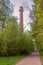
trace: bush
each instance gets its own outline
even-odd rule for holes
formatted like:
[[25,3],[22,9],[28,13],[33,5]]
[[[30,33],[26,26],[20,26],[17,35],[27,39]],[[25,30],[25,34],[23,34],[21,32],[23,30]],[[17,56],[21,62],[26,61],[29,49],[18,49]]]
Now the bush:
[[31,35],[27,33],[26,34],[22,32],[20,32],[20,30],[15,19],[13,17],[13,19],[8,21],[4,31],[0,32],[0,55],[3,56],[13,55],[22,54],[29,54],[34,50],[34,46],[31,38]]
[[8,44],[7,45],[7,54],[10,55],[16,55],[17,53],[17,49],[18,51],[17,46],[16,40],[15,40],[13,41]]
[[0,32],[0,54],[1,56],[5,56],[6,54],[7,49],[7,45],[4,38],[4,32]]
[[20,54],[28,54],[32,52],[34,48],[32,41],[32,39],[30,39],[29,34],[27,37],[27,34],[22,34],[19,38],[18,44],[17,48],[18,46],[18,50]]
[[18,37],[19,38],[14,41],[10,42],[7,46],[7,51],[8,55],[12,55],[21,54],[30,54],[34,49],[34,47],[32,41],[29,37],[28,35],[28,38],[26,34],[22,34],[22,35]]
[[[37,39],[36,43],[37,47],[39,51],[39,52],[43,51],[43,37],[41,36],[37,37],[36,41]],[[42,39],[41,40],[41,38],[42,38]]]
[[[10,55],[8,56],[12,55],[23,54],[29,54],[34,50],[34,46],[32,40],[30,36],[30,34],[22,34],[18,36],[18,38],[15,37],[13,40],[13,38],[10,40],[6,39],[2,39],[2,37],[0,37],[0,52],[1,56],[6,56]],[[4,41],[3,42],[3,40],[4,40]]]

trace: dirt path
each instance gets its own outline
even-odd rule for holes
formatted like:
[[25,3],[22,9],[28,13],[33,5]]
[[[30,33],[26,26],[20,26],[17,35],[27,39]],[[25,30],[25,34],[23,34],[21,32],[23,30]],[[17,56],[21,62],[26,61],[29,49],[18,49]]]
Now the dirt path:
[[33,52],[32,54],[26,57],[22,60],[15,65],[43,65],[41,63],[40,56],[38,52]]

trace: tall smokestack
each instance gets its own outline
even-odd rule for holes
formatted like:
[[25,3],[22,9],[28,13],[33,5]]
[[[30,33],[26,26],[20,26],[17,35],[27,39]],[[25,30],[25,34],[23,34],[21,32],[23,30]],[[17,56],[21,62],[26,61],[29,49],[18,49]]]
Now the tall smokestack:
[[21,32],[23,32],[23,6],[20,6],[20,11],[19,9],[20,15],[20,22]]

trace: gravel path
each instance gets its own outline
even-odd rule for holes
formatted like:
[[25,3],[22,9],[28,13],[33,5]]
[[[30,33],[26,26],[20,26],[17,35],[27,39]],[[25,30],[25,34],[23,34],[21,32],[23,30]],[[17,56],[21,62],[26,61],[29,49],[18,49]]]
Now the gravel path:
[[26,57],[16,64],[17,65],[42,65],[41,62],[39,53],[36,51],[34,52],[30,55]]

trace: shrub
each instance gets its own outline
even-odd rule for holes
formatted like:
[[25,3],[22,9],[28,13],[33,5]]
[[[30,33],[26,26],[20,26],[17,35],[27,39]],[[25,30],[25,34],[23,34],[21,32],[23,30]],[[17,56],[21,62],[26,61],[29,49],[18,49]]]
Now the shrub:
[[7,49],[7,45],[4,38],[4,32],[0,32],[0,54],[1,56],[5,56],[6,54]]
[[32,41],[32,39],[30,39],[29,34],[27,37],[27,34],[22,34],[19,38],[18,47],[19,53],[22,54],[28,54],[32,52],[34,48]]
[[0,31],[0,55],[3,56],[13,55],[22,54],[29,54],[34,50],[34,46],[31,38],[31,35],[27,33],[26,34],[22,32],[21,32],[15,19],[14,18],[8,21],[6,26],[5,27],[5,31],[4,29],[1,33]]
[[[14,38],[9,38],[7,37],[7,38],[6,37],[4,37],[4,40],[2,36],[0,36],[0,54],[1,56],[8,56],[9,55],[10,56],[10,55],[17,55],[17,54],[30,54],[34,50],[34,46],[31,37],[30,37],[30,34],[22,34],[18,36],[17,38],[15,37]],[[8,38],[8,39],[7,38]]]

